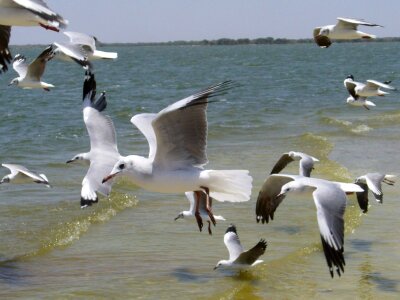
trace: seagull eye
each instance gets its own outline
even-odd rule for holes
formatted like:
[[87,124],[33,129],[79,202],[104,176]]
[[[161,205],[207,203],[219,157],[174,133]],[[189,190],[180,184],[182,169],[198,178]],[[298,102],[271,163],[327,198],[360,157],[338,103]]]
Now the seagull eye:
[[125,168],[125,164],[123,163],[119,165],[119,169],[121,169],[121,170]]

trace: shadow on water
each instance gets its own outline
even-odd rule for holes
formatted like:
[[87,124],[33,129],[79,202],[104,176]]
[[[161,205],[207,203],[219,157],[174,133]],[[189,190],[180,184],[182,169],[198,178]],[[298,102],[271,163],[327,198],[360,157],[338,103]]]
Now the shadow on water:
[[364,262],[360,267],[361,275],[359,282],[360,297],[365,299],[366,298],[372,298],[373,292],[373,286],[380,290],[385,292],[398,293],[399,291],[398,286],[399,282],[384,276],[379,272],[373,272],[372,267],[369,261]]
[[277,226],[279,227],[274,227],[273,231],[283,232],[288,234],[291,235],[297,234],[301,232],[301,228],[298,226]]
[[0,283],[5,284],[13,285],[16,286],[20,286],[26,284],[27,282],[28,274],[27,276],[26,270],[22,270],[20,266],[16,260],[12,259],[13,260],[7,260],[0,262]]
[[171,274],[172,276],[176,278],[181,282],[192,282],[201,283],[210,281],[213,277],[208,275],[200,274],[196,273],[188,268],[176,268]]
[[350,243],[353,248],[358,251],[363,252],[369,252],[371,251],[372,243],[373,242],[365,240],[359,239],[352,239],[354,240],[350,240]]

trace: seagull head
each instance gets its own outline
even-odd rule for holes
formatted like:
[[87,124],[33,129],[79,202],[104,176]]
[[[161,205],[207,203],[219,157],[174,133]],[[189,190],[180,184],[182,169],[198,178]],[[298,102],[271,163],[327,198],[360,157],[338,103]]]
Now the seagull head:
[[87,158],[87,153],[81,153],[76,155],[71,159],[69,160],[65,163],[70,163],[82,160],[89,160],[88,156]]
[[351,74],[349,74],[346,78],[346,79],[350,79],[354,81],[354,76]]
[[183,212],[179,213],[177,217],[175,217],[174,221],[175,219],[175,221],[182,218],[182,220],[185,216],[184,217],[184,212],[182,211]]
[[214,270],[215,270],[221,267],[229,266],[232,264],[229,261],[225,260],[220,260],[216,265],[214,268]]
[[19,84],[19,78],[14,78],[8,85],[8,86],[12,86],[13,85],[18,86]]
[[110,174],[107,176],[103,178],[102,183],[104,183],[110,180],[119,174],[125,171],[128,167],[132,165],[132,162],[129,162],[126,158],[122,158],[115,164]]
[[301,191],[303,187],[298,182],[294,181],[290,181],[281,187],[281,191],[280,192],[276,197],[277,198],[286,196],[286,194],[290,192]]
[[1,180],[0,183],[0,184],[5,183],[9,183],[10,182],[10,178],[9,175],[4,176]]

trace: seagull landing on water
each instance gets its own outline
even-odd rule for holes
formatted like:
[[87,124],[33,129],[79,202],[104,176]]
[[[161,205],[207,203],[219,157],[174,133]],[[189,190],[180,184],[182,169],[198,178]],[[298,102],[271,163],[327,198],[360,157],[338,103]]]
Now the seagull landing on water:
[[230,81],[225,81],[172,104],[156,114],[152,113],[139,114],[134,116],[131,121],[145,136],[149,145],[149,157],[144,157],[133,155],[123,157],[116,163],[109,176],[105,177],[103,181],[104,183],[118,174],[123,174],[130,178],[136,185],[150,191],[165,193],[184,193],[188,191],[193,191],[195,195],[195,216],[201,232],[203,224],[199,209],[199,203],[202,193],[206,193],[206,211],[212,223],[216,224],[211,208],[210,196],[219,201],[240,202],[250,200],[252,180],[248,170],[206,170],[202,167],[208,163],[206,152],[207,136],[207,122],[206,111],[210,98],[224,94],[234,84]]
[[239,239],[235,225],[231,224],[226,231],[224,238],[224,242],[228,250],[229,254],[229,260],[220,260],[214,268],[214,270],[218,268],[231,268],[240,270],[254,266],[263,262],[263,260],[258,260],[259,257],[264,254],[267,247],[267,243],[263,238],[252,248],[250,250],[244,251]]
[[377,24],[366,22],[362,20],[347,18],[339,17],[336,25],[328,25],[314,28],[313,35],[314,39],[318,46],[322,48],[328,48],[332,43],[332,39],[342,40],[365,39],[374,39],[377,37],[371,34],[365,33],[357,30],[357,27],[360,25],[376,27],[384,27]]
[[55,86],[41,81],[41,78],[45,70],[46,63],[54,57],[53,46],[49,46],[33,61],[28,65],[26,63],[26,58],[19,54],[16,55],[13,62],[13,67],[15,71],[19,74],[19,77],[13,79],[8,85],[15,85],[21,88],[26,89],[31,89],[42,88],[47,91],[51,91],[49,89]]
[[310,177],[311,173],[314,168],[314,163],[319,161],[318,159],[307,154],[300,152],[291,151],[283,154],[273,168],[270,174],[274,174],[279,173],[290,163],[294,161],[299,161],[299,175],[307,177]]
[[346,193],[363,192],[362,188],[356,184],[350,183],[333,182],[321,179],[304,177],[304,176],[280,174],[272,174],[264,182],[258,197],[256,207],[256,218],[257,222],[268,223],[270,218],[273,220],[275,211],[288,192],[311,192],[317,209],[317,219],[324,253],[331,277],[334,277],[334,267],[339,277],[344,270],[345,261],[343,255],[344,233],[344,214],[347,200]]
[[368,210],[368,194],[369,190],[371,190],[377,202],[382,203],[383,201],[383,196],[382,187],[381,183],[383,182],[389,185],[394,185],[396,176],[387,174],[375,173],[368,173],[359,177],[355,180],[355,184],[359,185],[364,191],[362,192],[357,192],[357,199],[360,207],[365,214]]
[[11,32],[11,26],[40,26],[50,30],[57,31],[61,28],[65,28],[68,23],[68,21],[58,14],[52,11],[43,0],[1,0],[0,3],[0,73],[3,71],[7,71],[7,63],[10,63],[12,58],[9,48],[9,43]]
[[12,172],[1,179],[0,184],[5,183],[16,183],[18,184],[29,183],[36,182],[34,183],[44,184],[48,187],[51,187],[46,176],[43,174],[39,174],[35,172],[29,170],[25,167],[21,165],[13,164],[2,164],[2,166],[7,168]]
[[115,129],[111,118],[101,113],[107,107],[105,92],[101,93],[100,97],[96,100],[96,83],[94,74],[87,72],[83,86],[83,117],[90,139],[90,151],[85,153],[81,153],[75,156],[66,163],[82,160],[90,161],[90,166],[82,182],[81,197],[81,207],[90,206],[98,201],[97,191],[104,195],[109,195],[111,189],[112,181],[108,182],[102,183],[102,178],[110,173],[114,165],[120,158],[117,145]]
[[[179,219],[190,218],[190,219],[195,218],[195,213],[196,209],[195,204],[195,197],[194,192],[186,192],[185,195],[190,203],[190,207],[188,211],[183,211],[178,214],[178,215],[175,219],[175,221]],[[211,221],[207,212],[206,207],[206,194],[201,192],[200,196],[200,200],[198,201],[200,216],[207,219],[208,227],[208,231],[210,235],[212,234],[211,227]],[[214,219],[216,220],[220,220],[225,221],[226,219],[222,216],[214,215]],[[210,196],[210,202],[211,204],[213,199]]]

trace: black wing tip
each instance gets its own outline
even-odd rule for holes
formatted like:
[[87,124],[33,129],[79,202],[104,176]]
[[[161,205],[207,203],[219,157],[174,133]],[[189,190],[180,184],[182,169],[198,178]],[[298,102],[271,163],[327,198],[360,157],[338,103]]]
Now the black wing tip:
[[268,245],[268,242],[264,239],[260,239],[260,240],[257,245],[257,246],[261,248],[265,251]]
[[235,232],[233,233],[237,234],[237,230],[235,225],[234,224],[230,224],[227,229],[225,233],[225,234],[229,232]]
[[86,71],[85,74],[85,78],[83,86],[83,98],[81,99],[85,100],[88,96],[92,102],[93,101],[95,97],[96,93],[96,82],[94,73],[90,72],[91,71]]
[[334,277],[334,269],[335,269],[338,276],[340,277],[342,273],[344,273],[345,260],[343,255],[344,251],[343,246],[341,249],[337,250],[333,247],[328,244],[324,239],[322,235],[321,236],[321,240],[323,247],[324,252],[329,271],[332,278]]
[[25,56],[20,54],[16,54],[13,60],[13,62],[17,61],[18,60],[26,60],[26,57]]
[[107,105],[106,96],[105,97],[105,92],[102,92],[99,98],[94,102],[92,102],[92,107],[100,112],[106,109]]
[[95,200],[87,199],[86,199],[82,197],[81,196],[80,203],[81,208],[85,208],[89,206],[92,206],[93,203],[98,203],[98,198],[97,195]]

